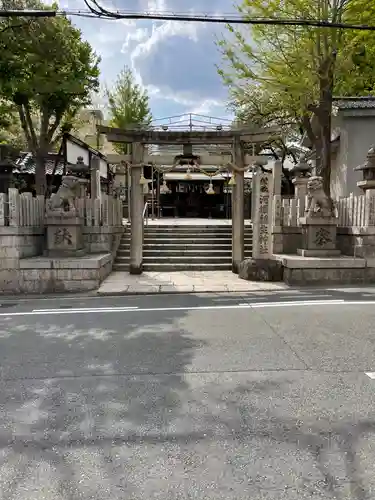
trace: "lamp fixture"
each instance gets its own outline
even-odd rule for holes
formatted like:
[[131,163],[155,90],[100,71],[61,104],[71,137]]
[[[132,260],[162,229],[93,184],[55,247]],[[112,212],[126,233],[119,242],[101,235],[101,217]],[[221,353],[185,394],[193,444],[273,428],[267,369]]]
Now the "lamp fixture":
[[168,188],[166,181],[164,179],[162,186],[160,188],[160,193],[163,194],[168,194],[172,191]]
[[185,179],[187,180],[191,180],[192,178],[191,171],[190,167],[188,167],[185,175]]
[[215,191],[213,187],[212,181],[210,181],[208,189],[206,190],[206,194],[210,195],[214,195],[215,193]]
[[233,173],[228,183],[229,186],[234,186],[236,185],[236,181],[234,176]]
[[141,185],[147,185],[150,181],[144,177],[144,176],[142,173],[139,183]]

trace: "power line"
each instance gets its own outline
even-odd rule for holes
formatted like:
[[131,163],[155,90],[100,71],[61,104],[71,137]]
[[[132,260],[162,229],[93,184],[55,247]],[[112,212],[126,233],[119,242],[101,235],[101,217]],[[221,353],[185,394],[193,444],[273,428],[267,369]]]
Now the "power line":
[[26,17],[33,18],[50,17],[54,17],[57,15],[57,11],[53,10],[4,10],[0,9],[0,18],[13,18]]
[[275,26],[318,27],[330,29],[344,29],[368,31],[375,31],[375,25],[340,23],[310,19],[291,19],[269,18],[244,18],[240,16],[235,17],[234,15],[222,16],[208,13],[196,15],[183,13],[168,13],[117,11],[113,12],[103,8],[96,0],[90,0],[94,4],[94,8],[89,2],[89,0],[84,0],[89,11],[75,10],[56,11],[52,10],[0,10],[0,18],[8,18],[27,17],[31,18],[54,17],[57,15],[67,15],[88,18],[93,18],[111,20],[145,20],[166,21],[189,22],[217,24],[263,25]]
[[83,0],[90,11],[65,11],[65,14],[83,17],[103,18],[109,20],[147,20],[166,21],[193,22],[225,24],[260,25],[283,26],[319,27],[326,28],[375,31],[375,25],[339,23],[310,19],[291,19],[269,18],[244,18],[240,16],[221,16],[207,13],[207,14],[166,13],[148,12],[110,11],[102,7],[97,0]]

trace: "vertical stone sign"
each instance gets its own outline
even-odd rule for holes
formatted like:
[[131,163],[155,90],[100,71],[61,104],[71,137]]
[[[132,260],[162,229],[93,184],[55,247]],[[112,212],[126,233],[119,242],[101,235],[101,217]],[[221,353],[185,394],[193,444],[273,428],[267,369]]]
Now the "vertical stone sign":
[[271,228],[272,222],[273,192],[272,183],[273,181],[271,173],[265,173],[259,167],[253,176],[253,205],[252,209],[253,219],[253,258],[258,259],[264,259],[269,258],[272,254],[272,235]]

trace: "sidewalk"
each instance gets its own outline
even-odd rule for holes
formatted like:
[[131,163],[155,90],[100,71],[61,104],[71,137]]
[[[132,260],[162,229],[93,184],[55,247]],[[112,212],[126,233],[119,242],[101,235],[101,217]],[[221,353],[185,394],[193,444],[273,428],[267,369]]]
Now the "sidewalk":
[[288,289],[289,287],[283,283],[255,282],[244,281],[230,271],[213,271],[201,272],[187,271],[185,272],[172,272],[166,273],[150,272],[146,272],[139,276],[131,275],[126,272],[113,272],[101,285],[97,293],[101,295],[153,294],[162,293],[184,293],[247,292],[262,290],[273,291]]

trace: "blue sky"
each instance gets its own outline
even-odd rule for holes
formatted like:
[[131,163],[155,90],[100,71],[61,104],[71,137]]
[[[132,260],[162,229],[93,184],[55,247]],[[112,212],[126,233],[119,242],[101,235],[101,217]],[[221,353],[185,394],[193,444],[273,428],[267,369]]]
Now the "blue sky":
[[[131,67],[139,83],[147,89],[150,96],[151,107],[154,118],[161,118],[189,112],[217,117],[229,117],[226,107],[227,97],[227,89],[223,86],[215,66],[221,59],[214,38],[225,32],[225,26],[194,23],[135,21],[108,21],[96,19],[86,19],[73,17],[74,22],[82,31],[84,36],[102,58],[101,69],[103,83],[109,85],[126,64]],[[230,13],[235,11],[232,0],[99,0],[103,7],[139,11],[150,11],[185,12],[189,11],[204,12]],[[61,8],[74,9],[86,9],[83,0],[60,0]]]

